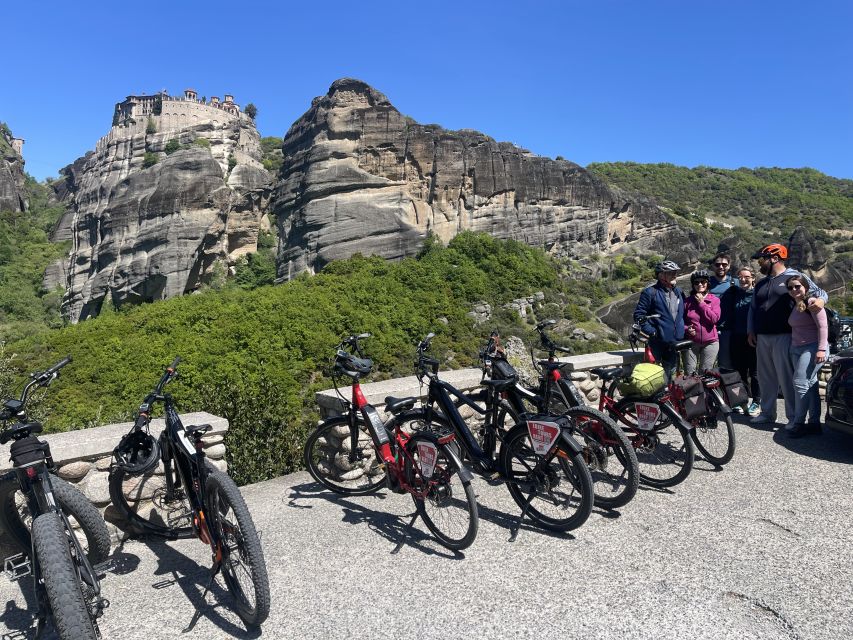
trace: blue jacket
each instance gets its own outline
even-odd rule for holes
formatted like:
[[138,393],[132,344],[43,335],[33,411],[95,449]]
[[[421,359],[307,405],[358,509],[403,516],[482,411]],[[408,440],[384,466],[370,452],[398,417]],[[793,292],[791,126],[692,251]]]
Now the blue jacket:
[[684,339],[684,294],[677,285],[674,289],[678,297],[678,310],[674,321],[666,301],[666,295],[664,287],[658,281],[642,291],[633,316],[636,323],[641,316],[659,314],[660,318],[643,323],[641,327],[644,332],[651,336],[651,341],[663,343],[672,343]]

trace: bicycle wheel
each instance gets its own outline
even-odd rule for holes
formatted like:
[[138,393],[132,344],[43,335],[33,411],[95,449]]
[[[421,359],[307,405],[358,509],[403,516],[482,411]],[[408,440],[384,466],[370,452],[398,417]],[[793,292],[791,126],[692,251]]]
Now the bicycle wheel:
[[57,633],[62,640],[95,640],[99,635],[90,616],[79,573],[74,563],[66,531],[60,515],[53,513],[46,513],[37,517],[32,524],[32,534],[36,560],[38,564]]
[[534,521],[543,528],[555,531],[568,531],[581,526],[588,518],[592,510],[594,498],[593,482],[582,453],[574,453],[561,443],[557,445],[557,453],[547,462],[534,451],[526,423],[522,422],[511,429],[504,439],[500,453],[501,473],[507,481],[507,488],[518,505],[525,509]]
[[[52,474],[50,479],[54,497],[58,505],[68,518],[74,532],[90,563],[94,565],[106,561],[110,551],[110,535],[100,511],[74,486]],[[30,555],[32,546],[30,530],[32,518],[24,496],[16,479],[10,479],[0,484],[0,523],[24,553]]]
[[477,534],[479,522],[477,502],[470,481],[463,481],[459,473],[459,469],[453,458],[449,456],[433,434],[415,433],[406,441],[406,455],[404,470],[407,481],[416,493],[412,494],[418,513],[441,544],[452,550],[463,550],[472,544]]
[[373,493],[385,486],[386,475],[384,466],[376,455],[372,439],[362,418],[359,415],[357,423],[359,431],[355,451],[351,457],[352,445],[348,416],[337,416],[320,423],[309,436],[304,447],[304,462],[311,476],[323,486],[337,493],[347,495],[365,495]]
[[189,538],[195,535],[192,525],[193,512],[183,486],[174,486],[181,480],[171,463],[168,470],[174,480],[171,491],[167,487],[165,466],[160,465],[152,472],[139,475],[131,475],[119,468],[114,468],[109,474],[109,491],[112,503],[119,516],[114,523],[131,535],[154,535],[170,539]]
[[708,413],[695,423],[695,427],[692,431],[691,436],[698,450],[706,460],[717,467],[721,467],[730,461],[734,455],[736,444],[734,426],[730,415],[723,415],[714,394],[708,392]]
[[687,430],[673,423],[658,403],[659,414],[655,423],[651,429],[640,429],[637,421],[636,402],[658,404],[653,402],[634,398],[622,398],[610,412],[627,426],[627,434],[634,447],[639,467],[640,481],[651,486],[660,487],[672,487],[687,479],[693,467],[695,451],[692,439],[687,435]]
[[583,439],[583,456],[592,477],[595,497],[595,505],[602,508],[611,509],[624,506],[636,495],[640,478],[639,465],[633,445],[623,431],[617,427],[614,421],[599,411],[588,407],[572,407],[565,410],[563,414],[569,417],[575,426],[577,435]]
[[219,535],[227,550],[223,555],[221,568],[227,587],[234,598],[236,611],[247,626],[256,627],[263,623],[269,614],[270,602],[270,590],[265,562],[259,538],[249,511],[237,486],[228,475],[218,470],[213,470],[208,477],[205,490],[205,501],[208,523]]

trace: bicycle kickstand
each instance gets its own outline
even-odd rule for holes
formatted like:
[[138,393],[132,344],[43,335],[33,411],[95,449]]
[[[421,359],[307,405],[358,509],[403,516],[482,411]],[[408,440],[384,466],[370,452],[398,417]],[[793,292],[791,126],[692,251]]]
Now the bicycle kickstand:
[[395,554],[399,553],[408,537],[409,532],[410,532],[419,516],[419,513],[416,511],[408,524],[404,529],[402,534],[397,544],[393,550],[392,550],[391,554]]
[[[216,576],[221,571],[221,562],[216,562],[210,571],[210,574],[201,597],[203,603],[207,604],[206,597],[213,583]],[[197,608],[192,618],[187,626],[182,633],[186,633],[190,631],[194,628],[202,614],[203,609]]]
[[525,517],[535,495],[536,495],[534,490],[527,499],[519,515],[510,530],[511,536],[508,542],[515,542],[522,523],[524,518]]

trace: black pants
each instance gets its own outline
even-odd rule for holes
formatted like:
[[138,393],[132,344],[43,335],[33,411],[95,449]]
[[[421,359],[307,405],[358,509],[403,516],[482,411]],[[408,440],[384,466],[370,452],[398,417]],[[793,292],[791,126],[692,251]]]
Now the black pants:
[[751,396],[753,401],[760,403],[761,394],[757,376],[757,371],[756,348],[749,345],[747,335],[743,334],[731,333],[730,352],[733,366],[739,373]]

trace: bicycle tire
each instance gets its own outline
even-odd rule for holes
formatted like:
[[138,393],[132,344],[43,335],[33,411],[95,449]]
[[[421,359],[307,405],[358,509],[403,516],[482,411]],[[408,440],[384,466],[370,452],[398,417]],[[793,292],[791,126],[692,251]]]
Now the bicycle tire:
[[[404,466],[404,470],[408,483],[417,490],[428,492],[424,498],[412,494],[417,511],[429,529],[440,543],[451,550],[460,551],[470,546],[476,537],[479,525],[478,508],[475,495],[470,480],[463,480],[460,475],[458,466],[452,456],[447,453],[434,434],[426,433],[415,433],[409,437],[406,443],[407,454]],[[424,477],[420,464],[418,444],[429,443],[437,448],[437,456],[432,474],[429,478]]]
[[617,426],[613,420],[598,410],[588,407],[569,407],[561,414],[568,416],[576,427],[577,434],[583,439],[583,455],[591,474],[593,482],[595,505],[601,508],[614,509],[625,505],[633,499],[638,489],[640,478],[639,465],[634,447],[625,433]]
[[33,546],[57,633],[62,640],[95,640],[98,636],[84,596],[78,571],[75,567],[65,527],[58,513],[46,513],[38,516],[34,521],[32,527]]
[[707,397],[709,405],[709,409],[707,414],[695,422],[691,435],[696,447],[706,461],[720,468],[731,460],[735,452],[736,442],[734,427],[731,416],[727,414],[721,417],[726,428],[720,428],[721,414],[720,408],[713,393],[708,393]]
[[[640,481],[645,484],[659,488],[672,487],[684,481],[689,475],[693,467],[695,452],[693,441],[684,428],[672,422],[661,404],[648,399],[622,398],[610,412],[614,419],[626,424],[623,428],[634,446],[639,468]],[[650,431],[638,429],[634,405],[638,402],[644,402],[659,405],[660,414],[657,422]]]
[[358,416],[359,437],[357,442],[359,459],[353,463],[349,462],[348,456],[350,443],[349,420],[347,416],[336,416],[320,423],[308,436],[303,451],[304,463],[313,479],[333,492],[345,495],[366,495],[374,493],[386,486],[386,476],[384,465],[380,463],[376,455],[372,439],[362,418]]
[[[170,495],[166,489],[165,476],[155,471],[139,475],[132,475],[120,468],[114,467],[109,476],[109,491],[112,503],[122,520],[114,523],[131,536],[144,535],[151,535],[172,540],[195,537],[195,533],[192,524],[193,512],[183,487],[175,486]],[[178,478],[177,472],[172,468],[173,477]],[[214,468],[206,461],[210,469]]]
[[[109,557],[111,543],[109,531],[99,510],[74,486],[52,474],[50,479],[56,503],[69,519],[76,536],[90,563],[94,565],[104,561]],[[0,483],[0,524],[25,554],[31,555],[32,541],[30,529],[31,516],[17,479],[11,478]],[[75,522],[79,525],[76,531],[73,526]]]
[[[522,422],[511,429],[504,439],[500,452],[500,467],[502,476],[506,479],[509,492],[517,504],[523,508],[527,507],[527,514],[540,526],[548,530],[561,532],[576,529],[586,521],[591,513],[594,501],[593,481],[581,452],[574,453],[561,443],[557,453],[545,469],[531,473],[542,457],[533,451],[526,423]],[[532,489],[527,497],[518,483],[530,485]],[[546,514],[542,509],[551,506],[551,513]]]
[[236,612],[248,627],[258,627],[268,618],[270,606],[270,590],[267,570],[259,537],[245,501],[233,480],[222,471],[213,470],[208,477],[205,490],[205,503],[209,526],[215,528],[230,551],[223,559],[221,569],[227,587],[234,599]]

